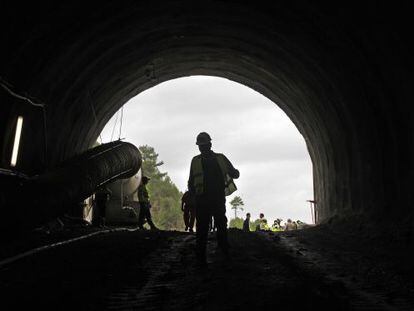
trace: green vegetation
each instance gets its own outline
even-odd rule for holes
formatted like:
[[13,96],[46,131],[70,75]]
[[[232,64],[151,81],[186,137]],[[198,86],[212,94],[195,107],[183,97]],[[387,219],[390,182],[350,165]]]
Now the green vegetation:
[[241,218],[237,217],[238,218],[234,218],[230,220],[229,227],[232,228],[242,229],[243,225],[243,221],[245,221]]
[[158,156],[153,147],[146,145],[139,147],[143,160],[142,169],[143,175],[150,177],[151,179],[147,186],[149,191],[152,208],[151,211],[153,221],[157,227],[163,230],[182,230],[184,226],[181,208],[181,200],[182,194],[171,180],[167,173],[160,172],[159,167],[165,163],[158,160]]
[[260,219],[256,219],[254,222],[250,222],[250,230],[255,231],[256,231],[257,228],[260,227]]

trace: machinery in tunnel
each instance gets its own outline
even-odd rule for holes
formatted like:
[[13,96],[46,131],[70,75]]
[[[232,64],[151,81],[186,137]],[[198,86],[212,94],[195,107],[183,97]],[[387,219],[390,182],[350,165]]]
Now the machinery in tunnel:
[[402,216],[408,236],[413,236],[414,220],[412,181],[414,177],[414,111],[411,104],[413,77],[412,19],[408,5],[357,3],[305,3],[301,1],[277,2],[258,1],[248,2],[211,0],[196,3],[179,0],[168,2],[153,1],[101,2],[98,7],[92,3],[27,4],[23,8],[9,1],[2,6],[0,31],[4,44],[1,54],[0,76],[15,92],[43,105],[44,109],[34,107],[2,90],[0,94],[1,105],[0,126],[1,168],[10,169],[14,131],[18,116],[23,116],[25,124],[22,134],[19,160],[14,170],[29,175],[50,173],[63,161],[83,152],[94,142],[109,119],[126,101],[144,90],[170,79],[192,75],[209,75],[227,78],[251,87],[279,105],[291,119],[305,139],[314,167],[314,191],[319,223],[363,217],[369,221],[389,219],[389,223],[397,223]]
[[134,224],[135,226],[138,222],[139,207],[138,196],[138,188],[141,182],[142,172],[140,169],[137,174],[129,178],[119,179],[111,183],[106,186],[112,191],[111,197],[106,208],[106,223],[116,225]]
[[98,146],[90,149],[61,163],[55,168],[40,175],[28,176],[4,170],[0,177],[2,188],[8,190],[1,195],[3,217],[8,221],[4,224],[10,231],[18,229],[23,230],[33,228],[56,217],[62,216],[64,213],[81,214],[80,202],[91,196],[99,187],[112,183],[118,179],[127,179],[136,175],[140,169],[142,161],[139,150],[132,144],[120,141],[116,141]]

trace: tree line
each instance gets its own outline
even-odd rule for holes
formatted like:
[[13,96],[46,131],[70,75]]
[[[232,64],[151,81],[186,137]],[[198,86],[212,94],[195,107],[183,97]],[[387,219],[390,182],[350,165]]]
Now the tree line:
[[182,194],[166,172],[161,172],[160,168],[165,162],[158,160],[158,156],[153,147],[147,145],[143,145],[138,147],[142,155],[142,171],[143,175],[150,177],[150,181],[147,187],[150,194],[151,205],[152,205],[151,211],[153,220],[157,227],[164,230],[181,230],[184,228],[184,224],[181,209],[181,200]]

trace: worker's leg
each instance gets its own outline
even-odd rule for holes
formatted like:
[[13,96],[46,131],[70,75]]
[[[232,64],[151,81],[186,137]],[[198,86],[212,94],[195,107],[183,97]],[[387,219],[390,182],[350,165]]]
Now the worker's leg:
[[139,212],[138,223],[138,227],[141,229],[145,228],[143,226],[145,221],[146,215],[146,209],[147,209],[142,203],[140,206]]
[[104,226],[105,218],[105,209],[106,201],[102,200],[97,200],[96,205],[97,218],[96,219],[95,225],[100,227]]
[[157,229],[152,220],[151,211],[150,213],[150,209],[151,208],[147,207],[146,212],[146,216],[147,222],[152,230],[156,230]]
[[190,226],[189,222],[190,214],[190,209],[186,204],[184,207],[184,211],[183,216],[185,225],[185,229],[187,232],[187,230]]
[[98,201],[95,201],[93,206],[92,215],[92,225],[98,227],[100,223],[100,210],[99,212],[100,207],[98,203]]
[[196,252],[197,260],[203,264],[206,260],[206,250],[208,233],[210,214],[208,202],[202,201],[197,202],[197,206],[196,221],[197,219],[196,228],[197,232],[196,233]]
[[225,200],[221,201],[222,200],[215,202],[213,207],[212,205],[212,207],[214,219],[214,224],[217,228],[217,241],[218,247],[224,251],[226,254],[228,251],[228,247],[229,247],[227,235],[227,218],[225,214]]
[[196,216],[196,210],[195,206],[191,206],[189,210],[189,229],[191,233],[193,230],[195,220]]

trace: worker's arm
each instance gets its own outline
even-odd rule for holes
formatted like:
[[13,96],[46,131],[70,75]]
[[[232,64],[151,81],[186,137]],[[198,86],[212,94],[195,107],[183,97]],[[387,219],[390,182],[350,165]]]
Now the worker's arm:
[[239,178],[240,174],[238,170],[234,168],[234,167],[230,161],[229,161],[227,157],[223,155],[225,160],[226,160],[229,171],[228,174],[229,172],[230,177],[235,179]]
[[189,192],[193,194],[195,193],[194,184],[193,176],[192,171],[192,164],[190,167],[190,171],[188,183],[188,188]]
[[184,193],[181,200],[181,210],[184,211],[184,206],[185,202],[184,204],[186,196],[187,193]]

